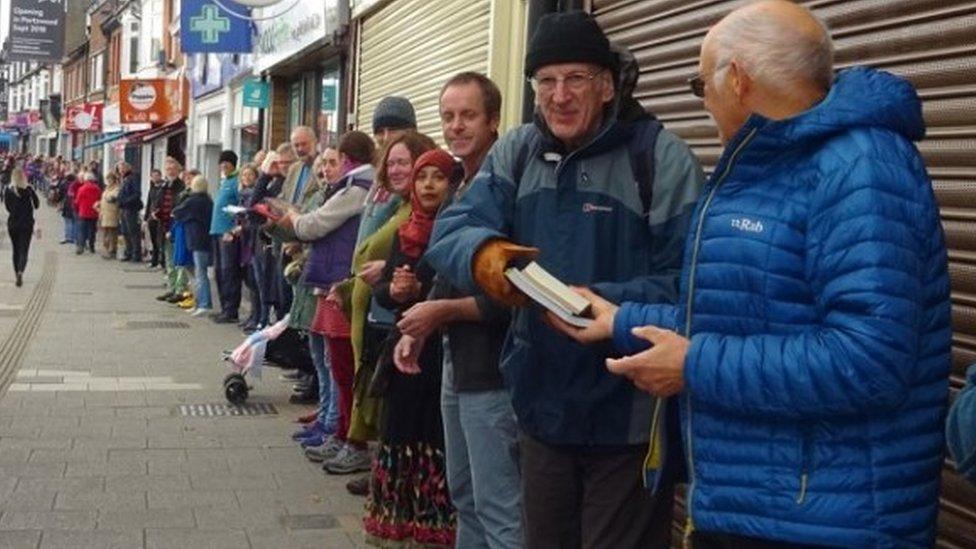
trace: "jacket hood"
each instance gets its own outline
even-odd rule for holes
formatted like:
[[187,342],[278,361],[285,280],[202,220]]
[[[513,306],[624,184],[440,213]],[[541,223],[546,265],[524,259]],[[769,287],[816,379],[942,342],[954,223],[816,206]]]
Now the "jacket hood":
[[779,121],[769,121],[755,114],[744,129],[764,124],[763,133],[782,141],[807,143],[821,141],[854,128],[881,128],[895,132],[912,141],[919,141],[926,135],[921,103],[913,86],[906,80],[887,72],[864,67],[842,70],[837,76],[827,96],[817,105],[795,117]]

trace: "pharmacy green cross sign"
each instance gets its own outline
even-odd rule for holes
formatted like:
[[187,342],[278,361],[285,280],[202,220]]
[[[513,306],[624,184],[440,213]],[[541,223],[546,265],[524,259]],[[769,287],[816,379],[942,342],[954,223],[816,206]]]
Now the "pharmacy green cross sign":
[[191,17],[190,31],[200,33],[201,37],[201,42],[205,44],[215,44],[219,42],[220,34],[230,31],[231,23],[228,17],[220,16],[217,7],[211,4],[207,4],[203,6],[199,16]]

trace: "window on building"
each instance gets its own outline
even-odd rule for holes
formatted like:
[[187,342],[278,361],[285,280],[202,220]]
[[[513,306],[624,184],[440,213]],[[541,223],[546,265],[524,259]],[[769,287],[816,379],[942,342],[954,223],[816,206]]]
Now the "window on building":
[[131,21],[129,28],[129,47],[128,52],[129,62],[128,71],[130,74],[134,74],[138,72],[138,56],[137,52],[139,52],[139,23],[136,21]]
[[91,57],[90,62],[90,68],[89,83],[90,81],[92,91],[98,91],[104,89],[104,53],[99,53]]

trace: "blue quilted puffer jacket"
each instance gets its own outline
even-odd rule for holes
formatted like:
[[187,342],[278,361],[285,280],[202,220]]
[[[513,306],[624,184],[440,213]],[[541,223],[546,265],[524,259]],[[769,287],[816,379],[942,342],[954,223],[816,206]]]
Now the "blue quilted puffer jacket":
[[[930,547],[934,542],[950,363],[950,307],[946,249],[937,206],[922,158],[912,142],[925,136],[920,102],[910,83],[887,73],[861,68],[841,72],[825,100],[805,113],[779,122],[753,116],[729,143],[695,210],[685,252],[679,305],[623,304],[615,321],[615,344],[628,354],[645,347],[629,334],[633,327],[652,324],[690,335],[681,405],[682,436],[689,469],[689,529],[840,547]],[[650,469],[665,463],[666,441],[655,431],[647,463]]]

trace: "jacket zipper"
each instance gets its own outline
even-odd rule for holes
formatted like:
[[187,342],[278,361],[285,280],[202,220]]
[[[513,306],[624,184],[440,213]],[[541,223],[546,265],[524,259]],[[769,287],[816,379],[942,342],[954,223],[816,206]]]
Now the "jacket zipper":
[[801,458],[800,481],[799,492],[796,501],[797,505],[801,505],[804,503],[808,488],[810,464],[810,455],[811,447],[807,430],[805,428],[802,433],[801,444]]
[[[692,307],[699,249],[705,216],[718,189],[730,172],[742,150],[748,145],[757,130],[753,128],[731,154],[725,168],[712,187],[700,213],[697,225],[690,267],[688,292],[686,303],[685,337],[690,337],[692,318]],[[692,514],[693,510],[694,473],[692,430],[692,409],[690,395],[686,395],[687,423],[686,433],[687,447],[687,465],[689,480],[686,496],[686,502],[687,518],[684,535],[685,546],[690,546],[690,540],[694,527]]]

